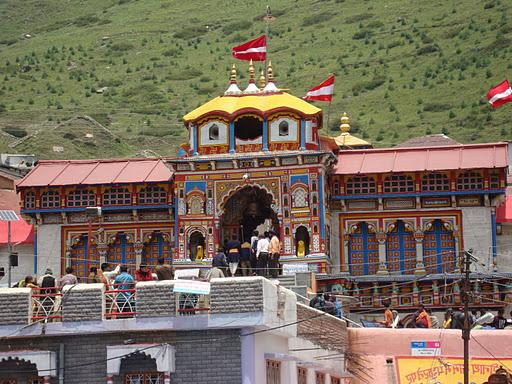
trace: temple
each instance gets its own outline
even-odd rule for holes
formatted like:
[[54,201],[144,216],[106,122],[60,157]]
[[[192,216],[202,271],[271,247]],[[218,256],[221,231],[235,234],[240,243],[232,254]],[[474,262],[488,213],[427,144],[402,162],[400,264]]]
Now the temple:
[[[41,161],[17,186],[22,202],[21,212],[35,226],[35,243],[32,272],[40,274],[50,265],[58,273],[71,265],[83,279],[91,266],[97,266],[100,262],[127,263],[132,269],[142,261],[152,265],[161,256],[171,258],[176,267],[208,268],[216,248],[227,239],[248,240],[254,230],[276,230],[282,242],[281,260],[284,274],[299,270],[316,272],[319,288],[359,297],[355,310],[381,307],[380,296],[393,296],[397,305],[406,309],[421,303],[440,307],[458,304],[456,276],[463,250],[472,249],[479,262],[474,272],[490,277],[477,285],[482,295],[475,303],[497,304],[509,290],[495,273],[498,268],[496,209],[504,200],[509,162],[507,143],[461,144],[442,135],[434,135],[416,139],[393,148],[373,148],[372,144],[351,134],[349,116],[342,114],[339,136],[322,135],[323,114],[321,109],[278,88],[271,62],[257,80],[254,66],[250,62],[248,83],[243,90],[238,84],[237,69],[233,66],[227,91],[183,116],[189,139],[172,158]],[[101,213],[93,217],[87,214],[86,207],[101,207]]]

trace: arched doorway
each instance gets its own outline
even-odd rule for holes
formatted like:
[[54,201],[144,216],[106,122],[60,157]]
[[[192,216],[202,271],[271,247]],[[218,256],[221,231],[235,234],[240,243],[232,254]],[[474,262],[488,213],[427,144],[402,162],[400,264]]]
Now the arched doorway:
[[296,228],[295,235],[295,252],[296,256],[300,257],[304,257],[309,254],[310,237],[308,229],[302,225]]
[[190,234],[188,244],[189,258],[193,261],[197,259],[201,259],[204,257],[205,247],[205,238],[203,234],[199,231],[195,231]]
[[256,230],[262,231],[272,229],[279,233],[279,223],[276,212],[272,209],[273,200],[273,196],[265,190],[257,186],[246,186],[234,193],[223,205],[223,214],[221,218],[221,237],[218,242],[220,243],[225,239],[237,239],[242,242],[249,241],[253,231]]

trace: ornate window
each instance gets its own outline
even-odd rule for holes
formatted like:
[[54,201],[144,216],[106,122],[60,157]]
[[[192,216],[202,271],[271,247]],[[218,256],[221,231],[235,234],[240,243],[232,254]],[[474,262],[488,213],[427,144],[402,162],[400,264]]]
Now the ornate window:
[[450,191],[450,182],[447,176],[443,174],[437,173],[430,173],[423,176],[422,181],[422,192],[437,191]]
[[307,369],[302,367],[298,367],[297,370],[297,384],[307,384]]
[[438,219],[431,223],[424,234],[423,246],[424,252],[424,263],[427,273],[451,273],[455,271],[455,243],[450,224]]
[[201,197],[199,196],[194,196],[189,199],[188,204],[188,214],[196,215],[205,213],[204,212],[203,205],[203,201]]
[[389,272],[400,272],[404,274],[413,274],[416,266],[416,241],[414,237],[412,229],[402,221],[400,220],[394,223],[392,229],[388,232],[386,242],[386,254]]
[[70,191],[67,197],[67,206],[72,207],[88,207],[96,205],[96,200],[94,192],[92,190],[82,189],[78,189],[76,190]]
[[468,190],[483,189],[483,179],[482,175],[478,172],[471,171],[467,171],[459,175],[457,179],[457,190]]
[[159,186],[153,185],[154,186],[149,186],[142,188],[138,194],[138,203],[142,205],[151,204],[167,204],[167,193],[163,188]]
[[412,176],[402,175],[392,175],[385,178],[384,183],[384,193],[401,193],[414,192],[414,182]]
[[266,383],[269,384],[280,384],[281,382],[280,377],[281,379],[281,363],[278,361],[270,360],[266,360]]
[[489,188],[492,189],[499,189],[500,187],[500,177],[498,173],[493,173],[490,175],[490,179]]
[[30,191],[26,193],[24,199],[24,208],[27,209],[34,209],[35,207],[35,192],[31,191]]
[[301,187],[298,187],[293,191],[292,196],[292,207],[295,208],[299,208],[308,207],[308,195],[305,189]]
[[279,124],[278,129],[279,127],[279,136],[288,136],[289,134],[289,125],[287,121],[281,121]]
[[164,374],[160,372],[151,372],[149,373],[131,373],[125,374],[125,379],[124,383],[127,384],[164,384]]
[[378,249],[378,242],[376,236],[375,231],[371,229],[366,222],[359,222],[353,230],[349,242],[349,260],[351,275],[358,276],[372,274],[376,273],[378,269],[379,256]]
[[318,384],[325,384],[325,374],[320,372],[316,372],[315,379],[316,377],[315,383]]
[[50,190],[46,192],[41,195],[41,208],[56,208],[60,207],[60,196],[59,192]]
[[350,195],[357,194],[369,194],[376,193],[376,184],[373,178],[366,176],[358,175],[351,178],[347,181],[346,193]]
[[131,205],[131,194],[127,188],[121,187],[114,187],[107,189],[103,196],[103,205]]
[[215,141],[219,139],[219,128],[217,124],[212,124],[209,128],[208,130],[209,140]]

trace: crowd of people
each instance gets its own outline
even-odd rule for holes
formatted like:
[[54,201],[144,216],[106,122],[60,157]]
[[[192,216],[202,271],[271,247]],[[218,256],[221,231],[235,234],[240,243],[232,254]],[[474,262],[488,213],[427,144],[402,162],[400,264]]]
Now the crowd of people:
[[316,296],[311,299],[309,303],[310,307],[311,307],[342,319],[343,315],[344,317],[342,306],[340,302],[338,302],[336,296],[329,293],[325,293],[319,292]]

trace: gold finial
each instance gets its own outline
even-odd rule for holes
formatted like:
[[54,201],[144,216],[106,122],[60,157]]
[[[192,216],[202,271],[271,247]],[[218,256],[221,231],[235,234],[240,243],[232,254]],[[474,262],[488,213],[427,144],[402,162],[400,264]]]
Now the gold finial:
[[269,60],[267,71],[267,77],[269,82],[273,82],[273,73],[271,60]]
[[237,81],[237,73],[236,66],[233,62],[232,66],[230,78],[230,82],[232,83],[236,83]]
[[261,70],[259,80],[259,84],[258,84],[260,89],[263,89],[265,87],[266,83],[264,72],[265,71]]
[[255,72],[253,62],[251,58],[249,66],[249,81],[250,83],[254,83],[255,81]]
[[340,131],[341,129],[342,133],[346,133],[350,131],[350,126],[349,122],[350,122],[349,118],[346,112],[344,112],[341,117],[340,122],[341,122],[340,127]]

